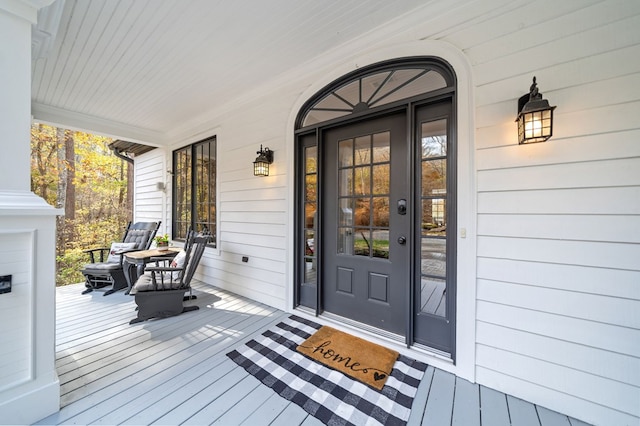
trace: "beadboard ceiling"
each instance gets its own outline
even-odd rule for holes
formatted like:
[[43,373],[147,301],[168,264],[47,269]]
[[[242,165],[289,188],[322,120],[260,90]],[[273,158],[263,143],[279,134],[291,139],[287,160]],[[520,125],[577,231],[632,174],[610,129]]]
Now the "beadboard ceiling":
[[205,115],[221,105],[248,94],[287,71],[428,3],[423,0],[68,0],[63,3],[58,0],[49,7],[54,11],[42,10],[41,14],[54,30],[48,49],[34,49],[32,77],[32,109],[35,120],[87,130],[96,129],[111,136],[160,144],[167,143],[172,130]]

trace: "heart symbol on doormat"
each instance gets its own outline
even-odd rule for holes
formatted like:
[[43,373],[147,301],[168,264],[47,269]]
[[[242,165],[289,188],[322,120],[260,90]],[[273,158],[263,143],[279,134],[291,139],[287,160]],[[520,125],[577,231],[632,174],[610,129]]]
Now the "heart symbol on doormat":
[[379,374],[378,372],[374,372],[374,377],[375,381],[381,380],[385,378],[386,376],[386,374]]

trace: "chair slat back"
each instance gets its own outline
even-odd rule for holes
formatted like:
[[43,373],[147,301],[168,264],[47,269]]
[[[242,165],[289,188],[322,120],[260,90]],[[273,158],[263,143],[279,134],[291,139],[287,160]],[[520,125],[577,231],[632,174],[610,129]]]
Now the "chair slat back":
[[189,286],[192,278],[197,268],[203,253],[210,238],[209,234],[199,234],[193,237],[193,243],[188,247],[187,254],[185,261],[185,269],[182,271],[181,282],[180,286],[185,288]]
[[124,242],[136,242],[135,250],[145,250],[149,249],[156,234],[160,226],[161,222],[139,222],[133,223],[129,222],[122,240]]

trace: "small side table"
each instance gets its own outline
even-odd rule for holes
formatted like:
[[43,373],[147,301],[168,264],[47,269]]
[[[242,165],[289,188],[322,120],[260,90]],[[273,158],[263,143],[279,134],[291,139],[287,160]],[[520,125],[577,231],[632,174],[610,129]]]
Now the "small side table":
[[123,267],[128,286],[128,289],[124,292],[128,295],[130,291],[140,275],[144,274],[145,265],[150,262],[152,258],[156,258],[160,257],[170,259],[174,257],[180,252],[181,248],[179,247],[170,247],[169,249],[163,250],[154,249],[130,252],[124,254]]

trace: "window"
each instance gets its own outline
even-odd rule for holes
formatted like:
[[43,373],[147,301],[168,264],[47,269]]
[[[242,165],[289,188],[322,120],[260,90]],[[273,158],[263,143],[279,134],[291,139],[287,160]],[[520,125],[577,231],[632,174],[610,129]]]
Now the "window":
[[210,245],[216,246],[216,136],[204,140],[177,150],[173,151],[173,206],[172,239],[184,239],[190,227],[199,232],[207,228],[212,235]]

